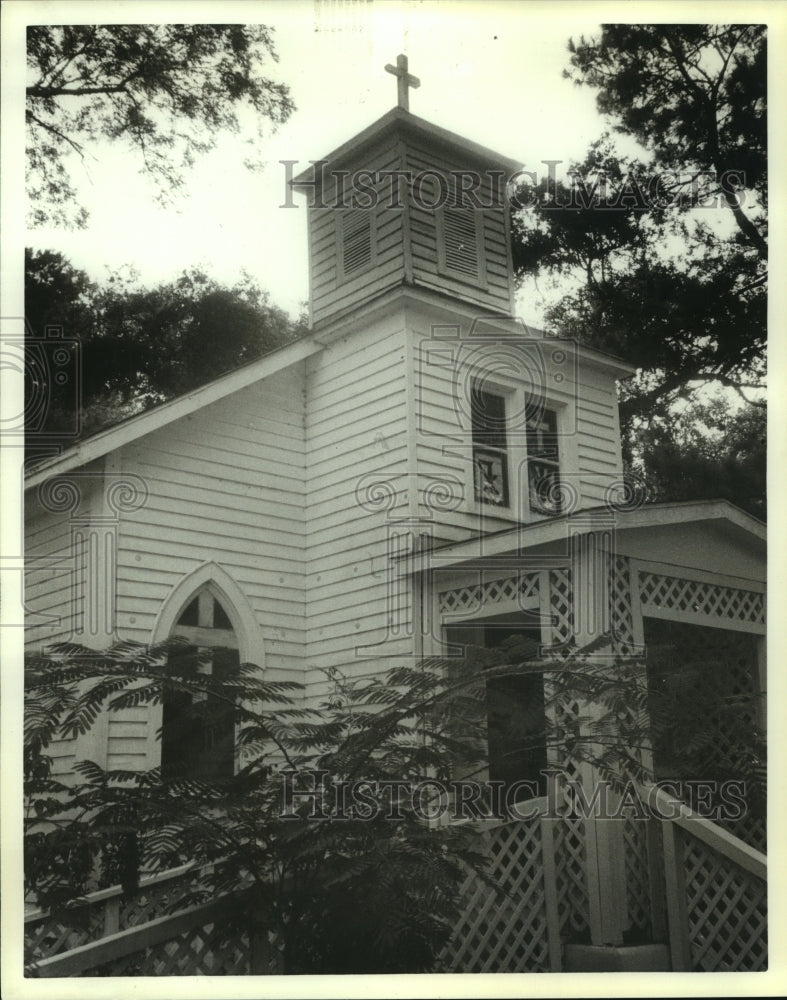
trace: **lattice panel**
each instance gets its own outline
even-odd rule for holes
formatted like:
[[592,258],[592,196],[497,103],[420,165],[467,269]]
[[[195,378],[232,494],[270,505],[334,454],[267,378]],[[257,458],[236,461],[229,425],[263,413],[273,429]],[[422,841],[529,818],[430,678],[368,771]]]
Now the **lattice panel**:
[[481,583],[439,593],[439,606],[441,613],[455,614],[463,612],[474,613],[488,606],[516,600],[521,607],[529,599],[538,597],[538,573],[520,574],[509,578]]
[[565,696],[559,699],[554,695],[552,682],[546,677],[545,684],[549,728],[554,737],[548,746],[548,762],[550,767],[561,772],[557,779],[557,810],[564,815],[554,826],[554,842],[558,911],[562,938],[572,940],[582,939],[589,929],[589,904],[587,882],[585,837],[585,821],[581,818],[568,818],[573,804],[566,781],[581,781],[580,763],[572,755],[566,740],[576,725],[581,711],[578,699]]
[[97,940],[103,935],[104,919],[103,904],[93,907],[83,907],[73,913],[73,918],[70,922],[61,917],[46,915],[35,921],[26,922],[24,928],[24,939],[25,961],[31,962],[61,953]]
[[126,901],[121,901],[119,917],[119,929],[123,930],[149,921],[172,912],[177,908],[180,901],[189,890],[200,883],[198,875],[187,878],[180,878],[158,885],[154,884],[144,888],[135,896]]
[[202,928],[192,929],[170,940],[87,973],[94,976],[110,976],[242,975],[249,973],[249,956],[248,943],[245,938],[231,941],[219,934],[215,925],[207,925]]
[[720,817],[716,822],[735,836],[762,853],[767,853],[767,826],[765,818],[748,813],[739,819],[731,820]]
[[767,896],[765,883],[694,838],[687,838],[685,854],[687,897],[692,960],[696,971],[759,971],[767,969]]
[[438,962],[437,971],[454,972],[483,972],[492,973],[549,971],[549,960],[544,892],[540,821],[510,823],[497,827],[488,833],[491,874],[503,888],[502,898],[471,873],[462,888],[463,912],[452,937]]
[[550,571],[549,575],[550,585],[550,612],[553,617],[552,636],[552,644],[558,644],[568,641],[573,633],[573,594],[571,578],[571,573],[569,569],[559,569]]
[[[647,705],[648,689],[646,662],[644,658],[640,660],[630,660],[616,668],[622,684],[626,684],[625,693],[616,701],[615,712],[619,742],[617,758],[615,765],[621,779],[634,781],[653,780],[653,755],[649,732],[649,721],[645,723],[643,705]],[[620,650],[624,655],[626,650]]]
[[[766,851],[766,827],[764,817],[764,778],[757,768],[758,755],[764,751],[758,740],[758,682],[756,674],[756,637],[746,633],[720,628],[648,618],[644,618],[645,634],[648,647],[648,674],[652,700],[662,704],[662,715],[669,707],[674,731],[655,729],[659,778],[734,780],[743,782],[747,812],[740,820],[725,819],[722,800],[713,800],[722,813],[714,820],[758,850]],[[670,760],[670,744],[678,746],[678,766]]]
[[635,642],[631,601],[631,589],[629,559],[618,555],[612,562],[610,569],[610,624],[614,638],[613,647],[616,653],[624,654],[632,651]]
[[632,926],[646,933],[651,929],[651,902],[648,857],[647,821],[626,818],[623,829],[628,914]]
[[590,923],[587,881],[587,863],[585,841],[585,822],[582,818],[572,819],[565,817],[554,825],[555,841],[555,853],[558,912],[562,940],[582,940],[588,932]]
[[765,599],[763,594],[706,582],[688,580],[644,571],[639,574],[640,597],[643,605],[689,613],[701,614],[728,620],[765,625]]
[[192,928],[176,937],[83,973],[84,976],[96,977],[117,976],[171,976],[220,975],[248,975],[250,971],[250,954],[247,934],[229,937],[224,929],[216,922],[199,927]]
[[571,754],[569,741],[579,722],[581,708],[579,700],[562,690],[557,695],[556,690],[557,682],[547,673],[544,680],[545,699],[548,731],[550,735],[547,751],[549,765],[562,771],[569,778],[579,779],[578,763]]
[[91,901],[91,894],[87,898],[87,904],[73,910],[69,919],[62,916],[45,915],[37,920],[25,922],[25,949],[26,961],[30,962],[58,954],[97,940],[105,935],[105,909],[107,905],[119,904],[118,929],[122,930],[135,926],[171,912],[185,893],[192,885],[199,884],[199,873],[190,873],[158,883],[152,883],[142,888],[137,896],[125,901],[121,899],[119,888],[116,896],[110,900]]

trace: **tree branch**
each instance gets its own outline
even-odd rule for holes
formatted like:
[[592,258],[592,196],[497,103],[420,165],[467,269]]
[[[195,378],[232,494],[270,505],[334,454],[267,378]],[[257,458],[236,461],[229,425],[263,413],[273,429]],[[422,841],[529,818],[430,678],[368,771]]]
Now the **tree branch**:
[[28,110],[26,113],[26,119],[34,122],[45,130],[50,132],[69,144],[79,155],[83,162],[86,154],[84,148],[59,130],[55,126],[40,119],[32,112]]

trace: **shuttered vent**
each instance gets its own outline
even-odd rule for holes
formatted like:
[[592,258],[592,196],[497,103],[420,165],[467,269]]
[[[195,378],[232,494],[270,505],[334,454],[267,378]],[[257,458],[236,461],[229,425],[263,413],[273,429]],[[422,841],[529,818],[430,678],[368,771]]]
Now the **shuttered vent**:
[[342,267],[344,274],[349,274],[365,267],[372,261],[372,212],[360,209],[347,210],[343,218]]
[[449,269],[474,278],[478,277],[479,268],[475,213],[472,208],[451,208],[445,207],[443,215],[443,223],[445,247],[445,266]]

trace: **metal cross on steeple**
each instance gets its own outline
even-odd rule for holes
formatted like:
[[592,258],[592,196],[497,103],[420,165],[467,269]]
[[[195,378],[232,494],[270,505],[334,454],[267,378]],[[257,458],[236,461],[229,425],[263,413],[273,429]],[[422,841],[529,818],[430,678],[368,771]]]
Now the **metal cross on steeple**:
[[406,55],[400,54],[397,57],[396,67],[390,64],[385,65],[385,70],[397,77],[397,86],[398,106],[409,112],[409,93],[408,88],[418,88],[420,85],[420,80],[416,77],[409,74],[408,69],[408,59]]

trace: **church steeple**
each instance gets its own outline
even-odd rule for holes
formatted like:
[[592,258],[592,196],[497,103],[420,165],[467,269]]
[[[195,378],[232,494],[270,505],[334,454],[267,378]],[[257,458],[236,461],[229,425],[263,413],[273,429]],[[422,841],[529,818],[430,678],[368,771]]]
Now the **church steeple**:
[[396,66],[384,67],[397,77],[398,105],[369,127],[295,177],[290,183],[307,198],[310,254],[310,306],[313,326],[319,327],[398,286],[414,287],[457,299],[485,313],[511,315],[513,291],[506,184],[520,164],[408,112],[408,89],[421,83],[408,72],[407,57],[399,55]]

